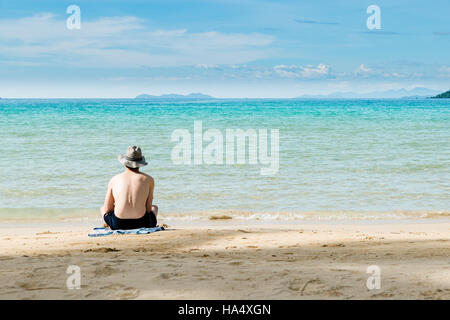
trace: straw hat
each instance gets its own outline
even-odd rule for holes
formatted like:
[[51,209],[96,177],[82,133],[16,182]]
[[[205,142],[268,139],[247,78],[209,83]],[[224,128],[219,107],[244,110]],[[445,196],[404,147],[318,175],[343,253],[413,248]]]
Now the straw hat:
[[130,168],[137,168],[142,167],[147,165],[145,158],[142,154],[141,148],[137,146],[129,146],[125,155],[121,154],[118,157],[119,162],[126,166]]

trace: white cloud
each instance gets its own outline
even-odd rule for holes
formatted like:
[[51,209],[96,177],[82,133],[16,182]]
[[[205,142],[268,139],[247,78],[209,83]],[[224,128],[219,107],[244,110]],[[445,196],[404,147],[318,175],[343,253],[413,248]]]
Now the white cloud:
[[358,76],[358,75],[367,76],[372,73],[372,71],[371,69],[364,66],[364,64],[362,64],[355,70],[354,74]]
[[300,77],[300,74],[298,73],[299,67],[297,66],[278,65],[274,67],[274,72],[279,76],[285,78],[296,78]]
[[18,63],[39,63],[43,65],[70,65],[86,67],[138,67],[142,66],[163,67],[189,65],[241,64],[270,56],[269,46],[274,40],[273,36],[257,33],[246,34],[240,33],[222,33],[213,31],[190,33],[186,29],[168,30],[148,30],[143,21],[135,17],[113,17],[103,18],[93,21],[81,21],[81,30],[67,30],[65,19],[59,19],[51,14],[40,14],[31,17],[0,20],[0,50],[5,60],[14,61]]
[[58,20],[56,16],[50,13],[43,13],[29,17],[14,19],[6,19],[0,20],[0,39],[13,40],[19,40],[25,43],[35,43],[43,41],[68,40],[75,38],[90,39],[97,39],[105,37],[117,36],[124,32],[142,30],[141,20],[135,17],[126,16],[120,17],[113,17],[101,18],[92,22],[82,22],[80,30],[68,30],[66,26],[66,21],[63,19]]
[[303,77],[309,78],[313,78],[318,77],[325,76],[329,75],[330,69],[330,67],[324,64],[320,64],[316,67],[310,66],[304,68],[302,72]]
[[202,69],[206,69],[206,70],[210,69],[214,69],[218,68],[218,65],[212,64],[197,64],[196,67]]
[[274,67],[274,71],[278,76],[286,78],[304,78],[308,79],[321,78],[326,77],[330,75],[330,70],[331,70],[329,66],[324,64],[320,64],[317,66],[313,66],[309,65],[305,66],[289,65],[278,65]]
[[[396,65],[384,66],[380,66],[376,69],[372,69],[367,67],[362,63],[353,73],[357,77],[361,77],[374,79],[378,79],[382,78],[387,79],[416,79],[424,77],[424,74],[420,72],[414,72],[406,70],[400,66]],[[350,76],[350,74],[344,75],[342,77]]]

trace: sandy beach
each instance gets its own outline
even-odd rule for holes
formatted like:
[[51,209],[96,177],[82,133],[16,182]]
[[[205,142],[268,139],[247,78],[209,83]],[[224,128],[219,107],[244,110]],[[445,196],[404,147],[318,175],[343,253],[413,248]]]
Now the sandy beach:
[[[323,223],[265,225],[254,223],[250,225],[236,224],[231,221],[210,222],[201,226],[171,224],[168,230],[147,235],[119,235],[91,238],[87,236],[92,227],[86,226],[69,227],[61,225],[49,226],[39,225],[23,227],[4,225],[0,228],[0,299],[450,299],[450,223],[447,219],[414,221]],[[69,290],[66,286],[68,265],[78,265],[81,271],[81,288]],[[366,285],[368,275],[367,266],[377,265],[381,271],[381,288],[369,290]]]

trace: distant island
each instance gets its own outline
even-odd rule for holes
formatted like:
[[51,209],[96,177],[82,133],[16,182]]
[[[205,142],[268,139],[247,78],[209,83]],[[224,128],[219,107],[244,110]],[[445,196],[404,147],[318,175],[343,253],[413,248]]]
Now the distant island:
[[165,100],[169,99],[174,100],[194,100],[192,99],[199,100],[210,99],[214,99],[214,97],[200,93],[191,93],[187,95],[175,94],[165,94],[157,96],[153,95],[143,94],[136,96],[135,99],[154,100]]
[[445,92],[437,95],[431,98],[445,98],[449,99],[450,97],[450,90],[449,90]]
[[434,96],[440,92],[432,89],[420,87],[416,87],[409,90],[403,88],[397,90],[375,91],[366,93],[344,92],[336,92],[325,95],[304,95],[296,98],[300,98],[329,99],[351,99],[355,98],[360,99],[394,99],[398,98],[403,99],[421,99],[428,98]]

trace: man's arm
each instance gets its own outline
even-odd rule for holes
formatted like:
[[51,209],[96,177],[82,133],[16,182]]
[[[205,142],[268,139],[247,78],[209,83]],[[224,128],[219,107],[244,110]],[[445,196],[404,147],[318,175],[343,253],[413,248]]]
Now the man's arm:
[[152,211],[153,196],[154,190],[154,182],[153,178],[150,177],[149,182],[149,193],[147,198],[146,207],[146,211],[148,212]]
[[101,208],[100,209],[101,214],[103,215],[114,210],[114,204],[115,202],[114,197],[112,191],[112,180],[111,180],[108,185],[108,189],[106,194],[103,207]]

